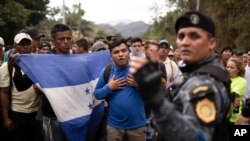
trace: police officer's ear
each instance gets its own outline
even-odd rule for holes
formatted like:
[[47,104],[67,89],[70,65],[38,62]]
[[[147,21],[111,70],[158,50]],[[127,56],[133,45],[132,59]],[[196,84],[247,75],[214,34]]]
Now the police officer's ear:
[[210,45],[209,49],[210,48],[212,50],[214,50],[216,48],[217,44],[216,38],[212,37],[211,36],[212,35],[207,35],[210,36],[209,38],[210,43],[209,41]]

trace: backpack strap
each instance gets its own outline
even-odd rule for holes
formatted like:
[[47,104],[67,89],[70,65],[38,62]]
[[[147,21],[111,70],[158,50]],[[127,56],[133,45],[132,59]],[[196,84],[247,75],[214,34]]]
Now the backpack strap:
[[183,79],[179,82],[172,83],[172,86],[169,86],[168,90],[169,90],[167,97],[170,101],[175,97],[179,90],[178,88],[179,88],[187,81],[190,76],[193,76],[201,74],[208,74],[215,78],[216,79],[222,82],[226,87],[227,91],[230,95],[229,94],[230,99],[232,99],[231,97],[230,90],[230,86],[231,82],[229,78],[230,78],[228,73],[223,69],[218,66],[209,64],[207,65],[205,65],[199,68],[192,73],[187,75],[183,74]]
[[222,82],[223,82],[223,85],[224,83],[226,87],[228,92],[230,93],[230,84],[231,82],[229,78],[230,78],[228,73],[223,69],[218,66],[214,65],[205,65],[201,67],[194,72],[194,74],[198,74],[203,73],[209,74],[215,78],[216,79]]
[[108,64],[105,68],[103,76],[104,80],[104,81],[107,85],[111,72],[112,64]]
[[11,108],[12,94],[12,89],[13,83],[12,85],[13,80],[12,76],[13,78],[13,63],[11,63],[8,59],[7,64],[9,75],[10,80],[9,89],[9,98],[10,104],[9,105]]

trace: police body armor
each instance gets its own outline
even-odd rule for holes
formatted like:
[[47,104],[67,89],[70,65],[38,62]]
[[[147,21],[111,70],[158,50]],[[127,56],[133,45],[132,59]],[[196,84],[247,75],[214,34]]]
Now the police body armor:
[[[228,73],[223,68],[219,66],[218,57],[215,55],[193,64],[189,64],[181,69],[183,75],[182,79],[178,79],[168,88],[169,92],[167,92],[160,86],[161,78],[161,73],[157,67],[157,64],[148,63],[135,73],[134,76],[138,83],[141,96],[147,105],[152,109],[153,115],[153,121],[156,128],[162,139],[170,141],[202,141],[206,140],[209,141],[225,141],[229,139],[226,136],[227,132],[226,128],[227,124],[227,115],[230,105],[230,81]],[[166,94],[168,99],[164,98]]]
[[[229,112],[230,98],[230,80],[227,72],[222,68],[215,63],[210,60],[208,63],[200,65],[196,65],[188,68],[182,69],[183,75],[178,78],[174,83],[167,88],[166,98],[170,101],[175,104],[175,109],[182,113],[185,109],[189,107],[190,100],[195,110],[196,117],[200,120],[202,126],[206,124],[210,125],[215,124],[215,128],[213,134],[212,141],[222,141],[230,140],[227,138],[229,135],[227,127],[228,121],[228,116],[224,116]],[[211,77],[215,79],[215,84],[211,85],[206,85],[202,82],[203,85],[199,85],[202,84],[194,77],[199,77],[205,81]],[[209,89],[211,89],[211,93],[215,93],[213,87],[217,86],[221,86],[221,90],[217,93],[225,93],[220,95],[209,94]],[[216,117],[212,117],[207,116],[201,111],[209,109],[212,115]],[[223,82],[216,85],[216,81]],[[217,109],[218,105],[222,105]],[[189,95],[186,94],[188,91]],[[205,92],[202,94],[203,90]],[[205,107],[206,109],[202,109]]]

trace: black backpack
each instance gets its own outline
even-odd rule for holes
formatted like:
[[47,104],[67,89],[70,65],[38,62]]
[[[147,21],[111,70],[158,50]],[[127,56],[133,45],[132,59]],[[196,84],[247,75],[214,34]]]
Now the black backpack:
[[13,83],[12,85],[13,80],[12,76],[13,78],[13,63],[12,63],[9,61],[7,61],[7,65],[10,79],[9,92],[9,101],[10,105],[9,103],[9,108],[11,108],[12,94],[12,89]]
[[111,73],[112,64],[108,64],[105,68],[103,76],[105,84],[107,84]]

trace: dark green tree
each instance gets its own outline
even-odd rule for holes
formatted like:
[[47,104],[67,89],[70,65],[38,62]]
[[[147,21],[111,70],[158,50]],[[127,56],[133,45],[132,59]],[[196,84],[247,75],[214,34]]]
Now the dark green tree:
[[22,29],[28,26],[33,26],[37,25],[40,21],[44,19],[46,15],[46,5],[50,2],[47,0],[1,0],[0,3],[0,30],[1,28],[0,36],[2,36],[5,40],[6,44],[11,44],[13,43],[13,39],[16,33],[20,31]]
[[[243,52],[249,49],[248,45],[250,44],[249,36],[250,38],[250,0],[240,0],[242,1],[234,0],[200,0],[199,10],[211,16],[215,22],[217,31],[216,34],[218,41],[218,51],[224,44],[230,44],[234,46],[234,50],[237,50]],[[175,10],[171,12],[166,12],[165,16],[160,17],[158,21],[154,21],[153,25],[151,26],[149,30],[144,36],[146,38],[160,38],[164,37],[169,40],[172,41],[175,37],[174,31],[173,31],[176,18],[182,13],[189,10],[196,10],[197,4],[197,0],[166,0],[166,6],[168,7],[175,6]]]

